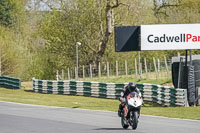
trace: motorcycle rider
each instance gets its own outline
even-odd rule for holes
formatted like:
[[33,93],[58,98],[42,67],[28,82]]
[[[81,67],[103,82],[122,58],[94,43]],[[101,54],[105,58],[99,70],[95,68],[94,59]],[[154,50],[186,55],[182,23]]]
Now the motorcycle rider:
[[[121,113],[123,108],[123,105],[121,105],[126,103],[126,98],[129,94],[129,93],[133,92],[137,92],[141,98],[141,94],[138,88],[137,88],[135,83],[133,82],[129,82],[129,84],[124,88],[123,89],[123,94],[120,98],[119,101],[120,99],[121,103],[119,106],[118,112],[118,116],[121,117]],[[140,115],[140,110],[139,113]]]

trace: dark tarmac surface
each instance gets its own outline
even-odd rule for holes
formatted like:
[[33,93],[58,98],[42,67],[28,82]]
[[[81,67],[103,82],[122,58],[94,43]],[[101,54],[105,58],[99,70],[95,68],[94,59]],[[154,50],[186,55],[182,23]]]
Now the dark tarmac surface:
[[0,133],[127,133],[131,132],[138,133],[200,133],[200,121],[186,120],[165,118],[163,117],[158,117],[141,115],[139,122],[138,128],[135,130],[127,129],[129,130],[124,130],[121,126],[120,119],[115,112],[100,111],[96,111],[80,109],[76,109],[53,107],[21,104],[5,102],[0,101]]

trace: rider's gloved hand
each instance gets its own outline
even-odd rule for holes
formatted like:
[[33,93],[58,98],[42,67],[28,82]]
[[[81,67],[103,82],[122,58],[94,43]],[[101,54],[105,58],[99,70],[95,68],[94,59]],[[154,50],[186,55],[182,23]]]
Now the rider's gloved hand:
[[142,96],[140,92],[139,95],[140,99]]
[[123,104],[125,102],[125,98],[121,97],[120,96],[120,100]]

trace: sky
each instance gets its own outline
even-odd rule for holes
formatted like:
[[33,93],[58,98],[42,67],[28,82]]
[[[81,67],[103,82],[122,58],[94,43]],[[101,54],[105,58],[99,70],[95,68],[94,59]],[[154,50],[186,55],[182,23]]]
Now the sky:
[[[40,0],[30,0],[27,6],[26,7],[27,10],[33,10],[46,11],[50,11],[51,10],[47,4],[46,5],[45,1],[46,3],[48,0],[43,0],[44,2],[41,2],[43,1],[37,2]],[[53,2],[54,1],[52,0],[49,1],[52,1],[52,2],[51,2],[49,3],[55,7],[58,7],[58,9],[60,5],[58,4],[60,3]]]

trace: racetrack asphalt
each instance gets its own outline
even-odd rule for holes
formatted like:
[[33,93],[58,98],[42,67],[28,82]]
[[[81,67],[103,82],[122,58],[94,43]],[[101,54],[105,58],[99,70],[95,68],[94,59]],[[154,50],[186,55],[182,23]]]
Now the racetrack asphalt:
[[142,115],[140,116],[138,128],[135,130],[131,130],[131,128],[124,130],[121,126],[120,122],[120,118],[118,117],[116,112],[102,111],[97,111],[82,109],[76,109],[57,107],[29,105],[7,102],[0,101],[0,133],[125,133],[133,132],[136,133],[200,133],[200,121],[196,120],[187,120],[159,117],[150,116]]

